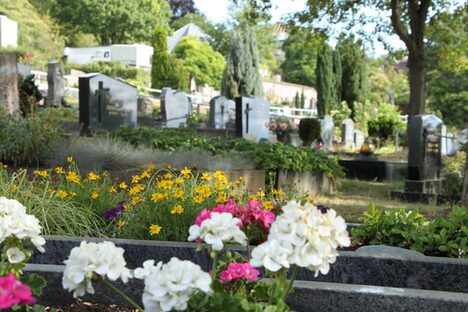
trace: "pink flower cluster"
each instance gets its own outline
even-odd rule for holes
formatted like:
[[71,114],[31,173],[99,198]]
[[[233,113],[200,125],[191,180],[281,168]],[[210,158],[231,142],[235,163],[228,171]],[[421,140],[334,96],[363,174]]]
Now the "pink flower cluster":
[[243,206],[239,205],[230,198],[227,203],[223,205],[219,205],[211,210],[203,209],[200,214],[195,221],[196,225],[200,226],[203,221],[210,218],[212,212],[216,212],[221,213],[225,212],[230,213],[235,217],[240,219],[242,221],[237,225],[241,227],[245,226],[249,226],[258,221],[262,221],[265,228],[269,228],[270,224],[275,221],[275,216],[270,210],[266,210],[262,209],[261,203],[253,200],[249,200],[247,206]]
[[14,274],[10,273],[9,275],[4,277],[0,278],[0,309],[7,309],[16,304],[32,304],[36,302],[36,299],[32,295],[30,288],[26,285],[17,280]]
[[257,280],[260,273],[259,271],[251,267],[250,263],[230,263],[227,270],[222,271],[220,275],[220,280],[224,283],[228,283],[235,279],[239,279],[244,278],[248,280]]

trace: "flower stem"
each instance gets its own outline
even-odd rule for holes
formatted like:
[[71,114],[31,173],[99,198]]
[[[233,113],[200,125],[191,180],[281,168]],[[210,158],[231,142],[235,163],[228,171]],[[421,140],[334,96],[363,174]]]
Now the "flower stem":
[[296,265],[294,265],[293,271],[291,276],[289,284],[285,293],[284,296],[283,300],[285,301],[287,297],[291,291],[292,287],[294,282],[297,277],[299,271],[299,267]]
[[144,309],[142,308],[136,303],[121,291],[114,286],[106,280],[105,279],[101,279],[102,283],[113,291],[120,296],[128,303],[133,307],[137,309],[141,312],[144,312]]

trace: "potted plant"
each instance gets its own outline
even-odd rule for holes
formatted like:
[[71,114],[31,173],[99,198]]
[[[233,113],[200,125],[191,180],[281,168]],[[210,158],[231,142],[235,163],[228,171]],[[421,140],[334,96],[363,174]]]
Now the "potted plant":
[[287,135],[293,132],[296,128],[295,124],[290,120],[286,118],[278,118],[274,119],[270,122],[269,127],[270,131],[276,134],[278,143],[279,142],[283,142],[284,143],[286,136]]

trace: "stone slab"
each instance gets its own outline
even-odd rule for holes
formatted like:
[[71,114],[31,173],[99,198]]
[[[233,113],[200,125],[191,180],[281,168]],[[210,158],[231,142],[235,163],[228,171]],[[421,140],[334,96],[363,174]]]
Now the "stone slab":
[[[461,292],[468,292],[468,260],[438,257],[410,258],[362,255],[352,252],[342,251],[328,274],[314,277],[314,272],[304,269],[299,272],[298,279],[303,280],[339,283],[344,283],[422,289]],[[125,258],[129,268],[135,268],[142,265],[145,260],[152,259],[156,261],[169,261],[171,257],[177,257],[184,260],[190,260],[197,263],[205,270],[209,270],[211,266],[211,260],[206,252],[195,252],[198,244],[194,243],[146,241],[117,239],[106,239],[125,249]],[[68,257],[70,250],[81,242],[82,238],[55,236],[46,236],[46,253],[42,254],[36,252],[29,262],[41,264],[62,264]],[[102,241],[105,239],[86,238],[87,241]],[[244,249],[234,248],[240,252]]]
[[[466,311],[468,307],[468,297],[464,293],[409,289],[360,285],[330,283],[322,282],[296,281],[294,285],[294,291],[287,300],[292,309],[300,312],[317,311],[374,311],[378,312],[393,311]],[[61,285],[64,266],[52,265],[28,265],[24,271],[38,273],[47,280],[48,286],[43,290],[43,294],[38,300],[39,304],[54,306],[66,305],[75,302],[71,293],[64,290]],[[121,299],[110,292],[103,286],[98,286],[94,295],[87,295],[82,298],[86,301],[110,304],[126,305]],[[133,279],[129,283],[125,284],[118,282],[114,285],[128,295],[131,299],[140,304],[143,285],[141,281]]]
[[346,176],[350,178],[356,178],[366,180],[391,181],[396,181],[401,180],[406,173],[406,162],[386,161],[367,159],[357,159],[355,160],[339,160],[339,163],[344,169]]
[[310,195],[314,196],[320,194],[331,194],[335,192],[337,186],[334,180],[321,173],[318,174],[310,172],[302,172],[282,169],[278,170],[277,179],[277,189],[285,189],[295,184],[295,187],[302,192],[306,192]]

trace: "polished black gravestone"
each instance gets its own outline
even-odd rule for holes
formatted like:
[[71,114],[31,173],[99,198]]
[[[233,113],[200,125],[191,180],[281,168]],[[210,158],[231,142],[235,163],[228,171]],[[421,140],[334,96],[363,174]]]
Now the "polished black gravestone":
[[416,192],[428,194],[436,194],[440,193],[442,182],[439,178],[442,167],[441,150],[441,132],[443,124],[439,118],[433,115],[416,115],[410,117],[408,123],[408,146],[409,150],[408,157],[408,179],[406,182],[406,191],[411,192]]
[[248,95],[244,95],[244,96],[236,98],[236,135],[251,140],[259,141],[262,139],[269,139],[269,128],[266,126],[269,122],[269,117],[270,103],[262,98]]
[[128,128],[134,128],[137,124],[137,103],[138,91],[136,87],[116,79],[97,73],[79,76],[79,106],[81,133],[89,134],[92,130],[103,129],[113,131],[122,125]]

